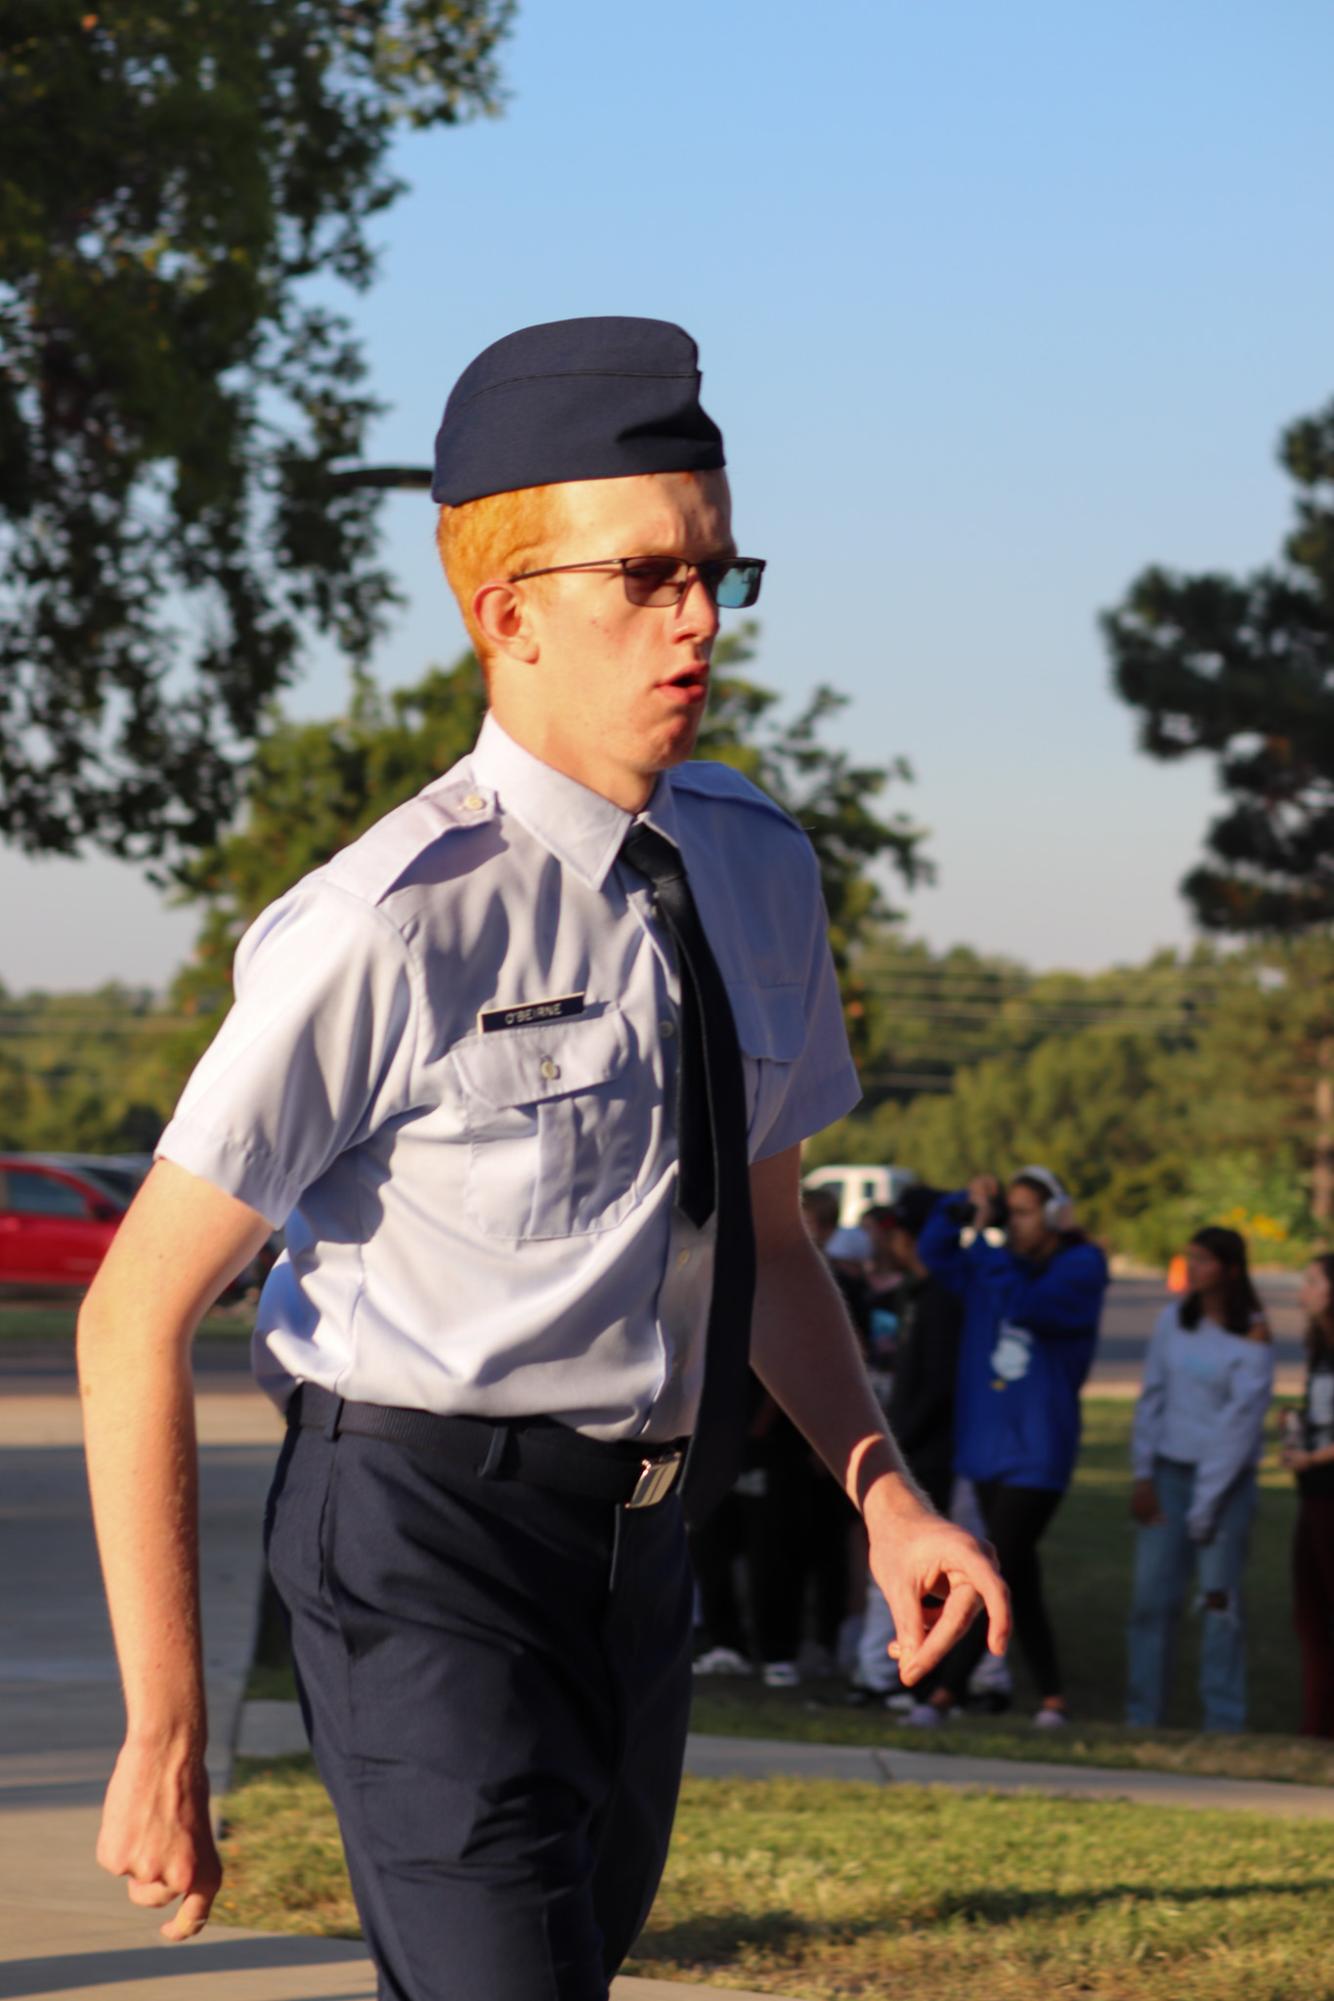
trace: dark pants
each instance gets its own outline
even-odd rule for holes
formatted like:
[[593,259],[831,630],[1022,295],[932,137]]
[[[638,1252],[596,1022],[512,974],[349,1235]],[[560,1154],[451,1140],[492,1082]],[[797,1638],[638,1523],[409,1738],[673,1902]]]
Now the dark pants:
[[725,1647],[746,1658],[751,1653],[747,1621],[737,1590],[736,1565],[743,1563],[749,1587],[748,1602],[753,1607],[755,1564],[753,1522],[756,1503],[732,1490],[689,1535],[690,1558],[699,1593],[699,1606],[704,1648]]
[[849,1606],[850,1533],[856,1514],[838,1482],[814,1464],[808,1443],[785,1418],[780,1418],[762,1445],[763,1488],[749,1505],[754,1511],[752,1552],[756,1641],[763,1662],[795,1661],[800,1651],[806,1628],[808,1592],[814,1596],[814,1639],[832,1654],[836,1649],[840,1626]]
[[428,1452],[383,1439],[308,1429],[289,1432],[271,1493],[267,1540],[271,1574],[288,1616],[305,1725],[339,1821],[366,1941],[379,1971],[381,2001],[605,2001],[610,1979],[645,1921],[665,1862],[684,1749],[690,1689],[689,1650],[692,1592],[679,1502],[639,1511],[439,1466]]
[[[1008,1485],[998,1480],[976,1482],[976,1492],[989,1539],[995,1549],[1000,1572],[1010,1590],[1016,1638],[1040,1698],[1062,1693],[1054,1636],[1045,1604],[1037,1547],[1063,1496],[1061,1491]],[[948,1655],[932,1685],[946,1687],[958,1702],[963,1700],[970,1677],[985,1651],[987,1626],[981,1615]]]
[[1293,1551],[1294,1620],[1301,1651],[1302,1673],[1302,1705],[1301,1728],[1303,1734],[1334,1738],[1334,1495],[1308,1495],[1301,1496]]

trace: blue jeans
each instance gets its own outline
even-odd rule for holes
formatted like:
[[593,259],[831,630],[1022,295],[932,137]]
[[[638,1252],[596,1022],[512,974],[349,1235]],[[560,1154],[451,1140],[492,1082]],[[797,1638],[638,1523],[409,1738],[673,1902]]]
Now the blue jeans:
[[1162,1722],[1171,1685],[1176,1633],[1194,1568],[1202,1619],[1199,1685],[1205,1731],[1236,1731],[1246,1727],[1246,1690],[1243,1575],[1256,1500],[1255,1471],[1244,1473],[1225,1495],[1210,1542],[1193,1544],[1185,1527],[1196,1475],[1194,1465],[1158,1458],[1153,1477],[1163,1522],[1138,1530],[1132,1602],[1128,1634],[1129,1669],[1126,1720],[1135,1725],[1156,1725]]

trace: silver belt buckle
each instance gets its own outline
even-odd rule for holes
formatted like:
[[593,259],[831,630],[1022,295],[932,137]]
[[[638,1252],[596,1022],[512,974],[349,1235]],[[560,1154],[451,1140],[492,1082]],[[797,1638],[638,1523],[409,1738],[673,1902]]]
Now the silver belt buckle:
[[628,1509],[639,1509],[654,1506],[667,1497],[675,1485],[685,1456],[681,1451],[661,1458],[644,1460],[633,1492],[624,1505]]

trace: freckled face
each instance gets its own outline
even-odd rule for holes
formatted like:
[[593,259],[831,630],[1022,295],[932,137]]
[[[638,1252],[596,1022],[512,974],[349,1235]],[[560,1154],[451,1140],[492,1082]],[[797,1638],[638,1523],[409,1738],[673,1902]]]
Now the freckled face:
[[[574,572],[534,579],[522,585],[539,655],[532,667],[505,670],[506,699],[522,703],[527,740],[545,759],[633,811],[644,803],[657,773],[691,756],[706,707],[711,653],[719,625],[718,610],[704,585],[692,580],[679,605],[639,606],[628,601],[619,571]],[[551,565],[625,556],[666,555],[692,562],[734,555],[727,476],[718,471],[699,474],[655,474],[623,479],[571,483],[562,489],[564,528],[545,560]]]

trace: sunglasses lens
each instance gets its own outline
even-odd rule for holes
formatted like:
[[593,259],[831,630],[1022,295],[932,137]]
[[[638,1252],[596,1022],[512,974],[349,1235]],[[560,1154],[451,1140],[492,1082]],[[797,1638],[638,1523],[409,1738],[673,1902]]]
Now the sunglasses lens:
[[643,606],[660,606],[675,603],[680,594],[680,582],[685,565],[671,558],[639,558],[625,563],[623,567],[624,589],[629,602]]
[[731,564],[723,568],[717,578],[715,594],[716,602],[721,608],[732,609],[746,608],[754,604],[758,598],[763,565],[757,562],[742,562]]

